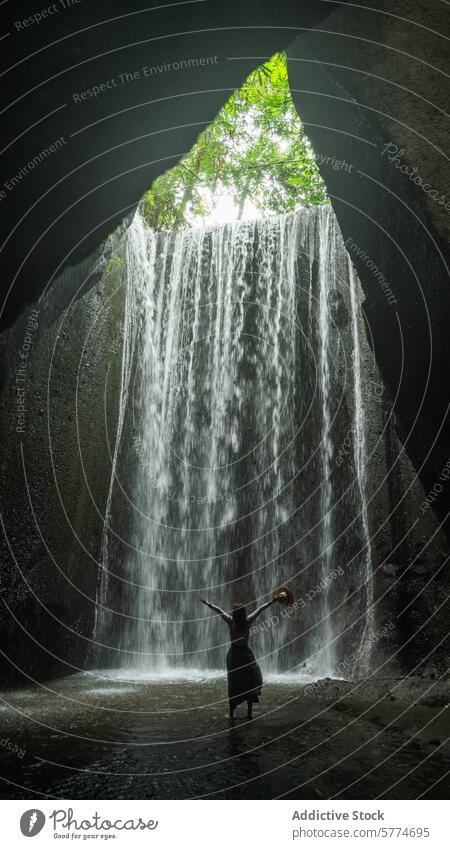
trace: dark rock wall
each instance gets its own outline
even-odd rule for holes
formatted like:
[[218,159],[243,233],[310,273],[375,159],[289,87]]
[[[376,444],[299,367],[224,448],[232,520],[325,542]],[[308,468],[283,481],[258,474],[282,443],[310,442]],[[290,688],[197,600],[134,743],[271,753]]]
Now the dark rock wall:
[[[447,242],[449,233],[450,185],[444,119],[448,90],[445,78],[445,20],[439,3],[400,4],[393,9],[389,2],[378,2],[374,11],[345,5],[332,13],[324,26],[298,36],[289,49],[289,72],[294,99],[312,142],[342,230],[365,292],[364,310],[378,365],[394,402],[398,432],[427,492],[435,486],[449,459],[447,367],[450,353],[447,328],[450,309]],[[445,479],[443,489],[433,506],[445,526],[450,505],[449,483]],[[395,297],[395,304],[382,285],[381,273]]]
[[120,378],[121,325],[124,293],[121,275],[120,250],[112,256],[102,280],[70,306],[66,302],[68,288],[74,293],[85,284],[85,268],[66,273],[66,286],[55,286],[44,302],[26,310],[5,339],[7,376],[1,397],[0,417],[3,435],[1,457],[1,509],[4,532],[1,547],[1,646],[5,649],[0,662],[1,679],[5,683],[22,679],[18,670],[24,670],[30,680],[70,672],[83,665],[89,652],[98,577],[103,515],[111,474],[109,447],[114,445],[116,416]]
[[[450,591],[448,568],[449,545],[439,520],[426,503],[426,493],[404,446],[399,438],[397,418],[389,387],[384,381],[376,360],[366,322],[361,311],[360,326],[361,388],[367,439],[366,487],[374,585],[374,626],[371,641],[371,664],[381,674],[399,674],[427,669],[445,670],[448,659],[448,646],[446,642],[447,601]],[[356,473],[354,462],[355,429],[352,374],[337,373],[337,379],[345,389],[344,404],[348,414],[340,410],[333,422],[333,453],[332,474],[335,499],[344,498],[337,517],[337,529],[344,528],[345,534],[335,547],[336,561],[346,564],[347,598],[342,609],[339,629],[345,634],[340,649],[342,673],[350,674],[346,658],[352,657],[356,628],[347,628],[361,614],[352,595],[362,579],[357,567],[365,555],[352,544],[352,531],[348,526],[352,515],[359,509],[354,493]],[[341,285],[341,296],[336,304],[334,317],[345,351],[341,367],[352,362],[353,342],[348,294]],[[360,302],[365,298],[359,286]]]
[[[365,296],[363,307],[368,333],[384,386],[385,444],[390,506],[397,505],[391,515],[381,504],[375,516],[389,516],[390,539],[383,530],[384,550],[376,581],[383,600],[378,609],[399,616],[399,629],[383,642],[402,645],[399,663],[412,668],[421,658],[449,651],[444,636],[448,607],[449,574],[446,544],[428,525],[429,510],[434,511],[448,536],[449,490],[448,365],[450,352],[447,332],[450,304],[447,258],[448,254],[450,184],[444,119],[448,90],[445,80],[445,22],[438,3],[397,5],[393,18],[391,3],[378,3],[374,10],[341,7],[330,16],[322,30],[299,36],[289,50],[289,71],[294,100],[306,124],[352,260],[361,280]],[[406,493],[413,466],[421,482]],[[389,301],[383,281],[395,295],[395,303]]]

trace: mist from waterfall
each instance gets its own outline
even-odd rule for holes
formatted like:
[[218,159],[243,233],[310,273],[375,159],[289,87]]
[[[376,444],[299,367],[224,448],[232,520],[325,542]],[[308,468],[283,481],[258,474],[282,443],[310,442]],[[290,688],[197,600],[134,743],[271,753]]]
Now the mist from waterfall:
[[[365,639],[372,626],[372,568],[365,470],[367,450],[362,382],[359,284],[349,262],[332,208],[323,206],[265,219],[172,233],[153,233],[137,212],[126,238],[124,280],[126,295],[120,407],[106,515],[95,636],[100,646],[110,648],[108,664],[157,671],[222,668],[229,635],[223,623],[198,603],[200,593],[229,609],[236,599],[252,606],[266,600],[282,585],[289,584],[298,600],[291,612],[273,607],[252,638],[252,647],[268,672],[302,669],[316,675],[333,675],[345,642]],[[349,427],[355,435],[354,452],[345,471],[336,464],[336,450]],[[350,585],[357,603],[346,607]]]

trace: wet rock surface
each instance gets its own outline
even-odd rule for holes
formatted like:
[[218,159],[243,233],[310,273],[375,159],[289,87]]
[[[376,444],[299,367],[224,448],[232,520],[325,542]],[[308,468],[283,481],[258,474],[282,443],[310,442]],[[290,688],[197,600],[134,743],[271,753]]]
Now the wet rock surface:
[[447,742],[449,682],[442,679],[376,679],[355,684],[328,680],[301,684],[266,683],[252,722],[246,722],[242,707],[232,728],[226,720],[226,683],[223,677],[201,682],[149,682],[99,678],[90,673],[51,682],[44,687],[5,693],[0,710],[2,729],[0,764],[3,798],[198,798],[291,799],[368,798],[443,798],[450,762],[450,748]]

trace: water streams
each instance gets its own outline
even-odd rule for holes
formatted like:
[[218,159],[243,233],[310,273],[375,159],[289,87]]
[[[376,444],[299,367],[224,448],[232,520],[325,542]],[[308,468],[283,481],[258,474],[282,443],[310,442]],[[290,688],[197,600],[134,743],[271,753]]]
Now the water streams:
[[[372,573],[365,471],[366,447],[361,358],[362,325],[358,317],[358,282],[352,271],[331,207],[322,207],[262,220],[175,233],[153,234],[137,213],[127,235],[124,274],[126,297],[120,407],[106,515],[95,635],[101,646],[112,646],[106,664],[157,671],[222,667],[228,635],[222,621],[197,602],[200,592],[228,609],[234,600],[259,604],[286,582],[293,588],[298,603],[289,616],[274,607],[254,637],[254,647],[266,670],[275,672],[302,667],[329,676],[345,650],[345,625],[356,619],[358,605],[372,605]],[[354,450],[345,471],[336,464],[336,450],[349,429],[354,435]],[[370,614],[355,626],[359,640],[371,630]],[[356,586],[354,606],[345,606],[350,582]]]
[[352,338],[353,342],[352,361],[354,404],[354,433],[353,437],[354,455],[357,483],[360,494],[360,503],[363,544],[364,548],[362,554],[364,559],[363,580],[365,576],[366,610],[363,632],[360,645],[360,655],[358,659],[358,665],[361,671],[365,671],[368,667],[374,634],[374,601],[372,567],[372,557],[369,526],[368,508],[366,494],[367,437],[366,433],[365,412],[363,400],[361,371],[362,367],[360,339],[363,331],[361,326],[362,318],[359,306],[358,289],[359,283],[349,258],[347,259],[348,267],[351,315]]

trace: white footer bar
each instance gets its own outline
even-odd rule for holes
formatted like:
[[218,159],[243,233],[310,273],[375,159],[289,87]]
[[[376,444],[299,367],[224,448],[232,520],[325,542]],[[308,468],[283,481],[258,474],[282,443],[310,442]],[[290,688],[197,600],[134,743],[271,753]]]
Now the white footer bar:
[[0,801],[2,846],[10,848],[28,845],[37,847],[77,845],[98,846],[107,845],[125,849],[142,846],[175,849],[183,847],[226,849],[253,845],[259,849],[280,849],[284,847],[332,847],[336,849],[364,847],[371,849],[394,847],[437,849],[450,845],[449,831],[444,802],[407,800],[385,801],[257,801],[120,800],[38,801],[35,806],[32,801]]

